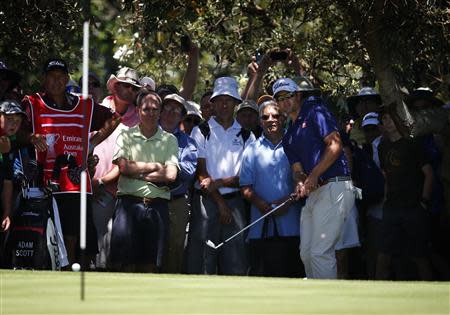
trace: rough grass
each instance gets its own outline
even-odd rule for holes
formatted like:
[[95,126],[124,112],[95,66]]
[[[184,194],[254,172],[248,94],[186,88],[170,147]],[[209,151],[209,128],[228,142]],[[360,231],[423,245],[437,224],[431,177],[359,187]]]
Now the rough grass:
[[68,272],[0,271],[0,315],[13,314],[197,314],[384,314],[449,314],[449,304],[450,284],[430,282],[385,282],[363,281],[330,281],[290,279],[206,276],[93,273],[86,273],[86,301],[80,301],[80,273]]

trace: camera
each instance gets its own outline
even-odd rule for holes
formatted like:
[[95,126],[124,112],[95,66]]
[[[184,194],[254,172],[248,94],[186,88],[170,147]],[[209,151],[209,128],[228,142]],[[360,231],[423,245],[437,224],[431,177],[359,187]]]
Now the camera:
[[258,50],[256,50],[254,56],[255,54],[255,60],[258,64],[259,62],[263,56],[264,55],[262,51]]
[[271,52],[270,53],[270,58],[274,61],[283,61],[287,59],[288,55],[289,54],[285,51],[273,51]]

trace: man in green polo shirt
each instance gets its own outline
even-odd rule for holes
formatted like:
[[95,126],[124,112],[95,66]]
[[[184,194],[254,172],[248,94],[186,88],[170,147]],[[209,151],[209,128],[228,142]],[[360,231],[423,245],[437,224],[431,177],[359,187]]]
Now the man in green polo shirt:
[[123,130],[117,138],[117,147],[113,159],[113,163],[118,165],[120,173],[118,184],[118,198],[113,219],[111,242],[111,262],[114,270],[129,272],[155,272],[160,265],[168,232],[168,211],[167,204],[170,198],[170,191],[167,184],[175,181],[179,169],[178,160],[178,145],[175,136],[162,130],[158,124],[161,108],[161,100],[155,92],[144,91],[137,97],[137,106],[140,122],[137,126]]

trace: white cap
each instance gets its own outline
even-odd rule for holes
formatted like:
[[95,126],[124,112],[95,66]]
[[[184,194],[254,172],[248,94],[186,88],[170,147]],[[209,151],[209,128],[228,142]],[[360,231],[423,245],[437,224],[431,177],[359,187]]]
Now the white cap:
[[379,117],[378,119],[379,115],[377,113],[373,112],[368,112],[364,117],[361,124],[361,127],[364,127],[370,125],[378,125],[380,124]]
[[139,81],[142,86],[146,88],[148,88],[153,91],[155,90],[156,86],[155,81],[151,78],[147,76],[143,76]]
[[274,83],[273,88],[273,95],[275,95],[280,92],[282,91],[291,92],[296,92],[300,90],[299,86],[291,79],[289,78],[280,78]]
[[216,79],[214,83],[214,86],[213,93],[210,98],[210,101],[213,102],[213,99],[218,96],[225,95],[232,97],[240,102],[242,101],[242,99],[238,91],[238,85],[237,80],[231,77],[221,77],[217,79]]
[[164,97],[163,104],[167,103],[170,100],[172,100],[178,103],[183,107],[186,112],[187,110],[187,104],[184,98],[177,94],[173,93],[174,94],[169,94]]
[[200,109],[200,105],[192,101],[186,101],[187,116],[188,115],[195,115],[203,119]]

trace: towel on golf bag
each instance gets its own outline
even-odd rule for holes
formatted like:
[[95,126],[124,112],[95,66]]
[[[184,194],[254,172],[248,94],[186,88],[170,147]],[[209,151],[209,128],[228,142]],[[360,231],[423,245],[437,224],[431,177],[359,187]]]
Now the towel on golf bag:
[[39,192],[34,189],[30,189],[33,190],[30,194],[25,194],[20,197],[18,205],[13,218],[13,224],[8,242],[8,247],[11,254],[11,264],[13,268],[36,269],[46,269],[59,270],[64,266],[68,264],[66,252],[63,241],[61,249],[62,233],[59,220],[59,215],[58,210],[53,207],[55,203],[52,197]]

